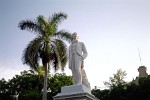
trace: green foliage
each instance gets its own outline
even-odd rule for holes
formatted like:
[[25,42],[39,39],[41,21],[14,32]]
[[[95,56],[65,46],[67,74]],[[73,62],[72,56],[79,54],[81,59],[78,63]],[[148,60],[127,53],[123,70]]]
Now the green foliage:
[[49,86],[50,92],[47,94],[51,95],[49,96],[52,97],[59,93],[60,93],[61,87],[64,86],[72,85],[73,83],[73,81],[72,76],[66,76],[66,74],[64,73],[61,74],[57,73],[55,75],[51,77],[48,83],[48,88]]
[[150,96],[149,93],[150,95],[150,75],[146,78],[140,78],[139,81],[139,85],[137,85],[133,83],[121,85],[114,86],[113,88],[105,90],[92,90],[92,94],[99,98],[101,100],[149,100]]
[[108,97],[110,92],[111,91],[106,89],[104,90],[96,89],[92,89],[91,93],[96,97],[100,99],[101,100],[109,100]]
[[124,85],[127,83],[124,81],[125,77],[127,74],[126,72],[121,70],[120,68],[119,70],[117,70],[116,74],[114,74],[112,75],[114,76],[109,78],[109,82],[104,82],[104,83],[107,87],[112,88],[117,86]]
[[7,81],[3,78],[0,80],[0,100],[11,100],[13,98],[10,96],[11,94],[9,91],[9,85]]
[[[18,100],[40,100],[42,99],[42,95],[43,83],[44,78],[42,77],[39,78],[39,75],[30,70],[29,71],[25,71],[21,72],[21,75],[16,75],[11,79],[8,81],[4,80],[6,79],[1,79],[0,82],[0,100],[14,100],[14,97],[17,93],[18,97]],[[49,91],[48,92],[48,99],[51,100],[52,100],[52,97],[59,93],[62,86],[66,86],[74,84],[72,82],[72,78],[71,76],[67,76],[65,73],[61,74],[55,73],[57,74],[51,75],[50,76],[52,77],[48,78],[48,87],[47,87]]]

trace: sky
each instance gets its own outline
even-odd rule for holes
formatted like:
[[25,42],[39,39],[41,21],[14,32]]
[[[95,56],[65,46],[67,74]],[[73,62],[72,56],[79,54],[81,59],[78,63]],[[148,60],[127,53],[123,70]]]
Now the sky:
[[[61,23],[58,29],[65,29],[72,33],[77,32],[79,36],[79,41],[84,42],[88,52],[88,56],[85,60],[85,68],[87,76],[92,88],[96,86],[101,89],[105,88],[104,81],[109,81],[109,77],[111,77],[116,73],[118,69],[121,69],[127,73],[125,80],[129,82],[139,74],[137,70],[139,66],[143,65],[147,67],[147,73],[150,74],[150,11],[150,0],[0,0],[0,78],[11,79],[14,75],[18,74],[22,71],[31,69],[28,65],[23,65],[22,60],[21,61],[23,51],[26,47],[29,42],[36,36],[35,34],[18,28],[18,23],[22,20],[30,19],[32,20],[36,19],[37,16],[42,15],[47,18],[53,14],[59,12],[63,12],[68,14],[68,18]],[[68,75],[71,75],[71,71],[69,69],[67,65],[64,72]],[[142,61],[141,65],[139,54],[139,50]]]

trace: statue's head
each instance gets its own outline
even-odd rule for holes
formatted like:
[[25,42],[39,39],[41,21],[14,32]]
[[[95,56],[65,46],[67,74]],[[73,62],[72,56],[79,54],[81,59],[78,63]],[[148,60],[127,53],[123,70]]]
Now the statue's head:
[[78,41],[79,38],[77,33],[75,31],[72,35],[72,41]]

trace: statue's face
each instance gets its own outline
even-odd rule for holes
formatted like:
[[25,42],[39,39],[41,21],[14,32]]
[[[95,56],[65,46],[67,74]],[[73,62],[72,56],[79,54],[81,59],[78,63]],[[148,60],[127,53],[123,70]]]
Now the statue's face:
[[79,37],[78,37],[77,33],[73,33],[72,36],[73,40],[78,40]]

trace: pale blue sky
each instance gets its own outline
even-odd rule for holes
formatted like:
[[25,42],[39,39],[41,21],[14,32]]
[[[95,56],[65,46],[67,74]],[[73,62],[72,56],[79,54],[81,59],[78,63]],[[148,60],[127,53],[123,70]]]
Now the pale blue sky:
[[[29,42],[36,36],[32,33],[27,31],[23,31],[18,28],[19,21],[27,19],[35,19],[39,15],[43,15],[46,17],[52,16],[51,15],[56,12],[64,12],[68,14],[67,20],[64,20],[58,29],[66,29],[71,32],[77,32],[79,35],[79,40],[85,43],[89,54],[85,62],[85,68],[87,75],[92,87],[96,86],[100,87],[104,87],[103,82],[108,81],[109,77],[116,72],[120,68],[127,72],[127,76],[126,80],[130,81],[138,75],[137,69],[140,65],[139,57],[138,52],[138,48],[140,48],[141,55],[142,59],[142,63],[148,68],[148,73],[149,75],[150,63],[150,8],[150,0],[1,0],[0,3],[0,78],[4,77],[4,78],[8,79],[19,73],[25,69],[29,69],[29,66],[23,65],[21,59],[23,50]],[[69,75],[71,75],[71,71],[68,69],[67,65],[65,72]]]

